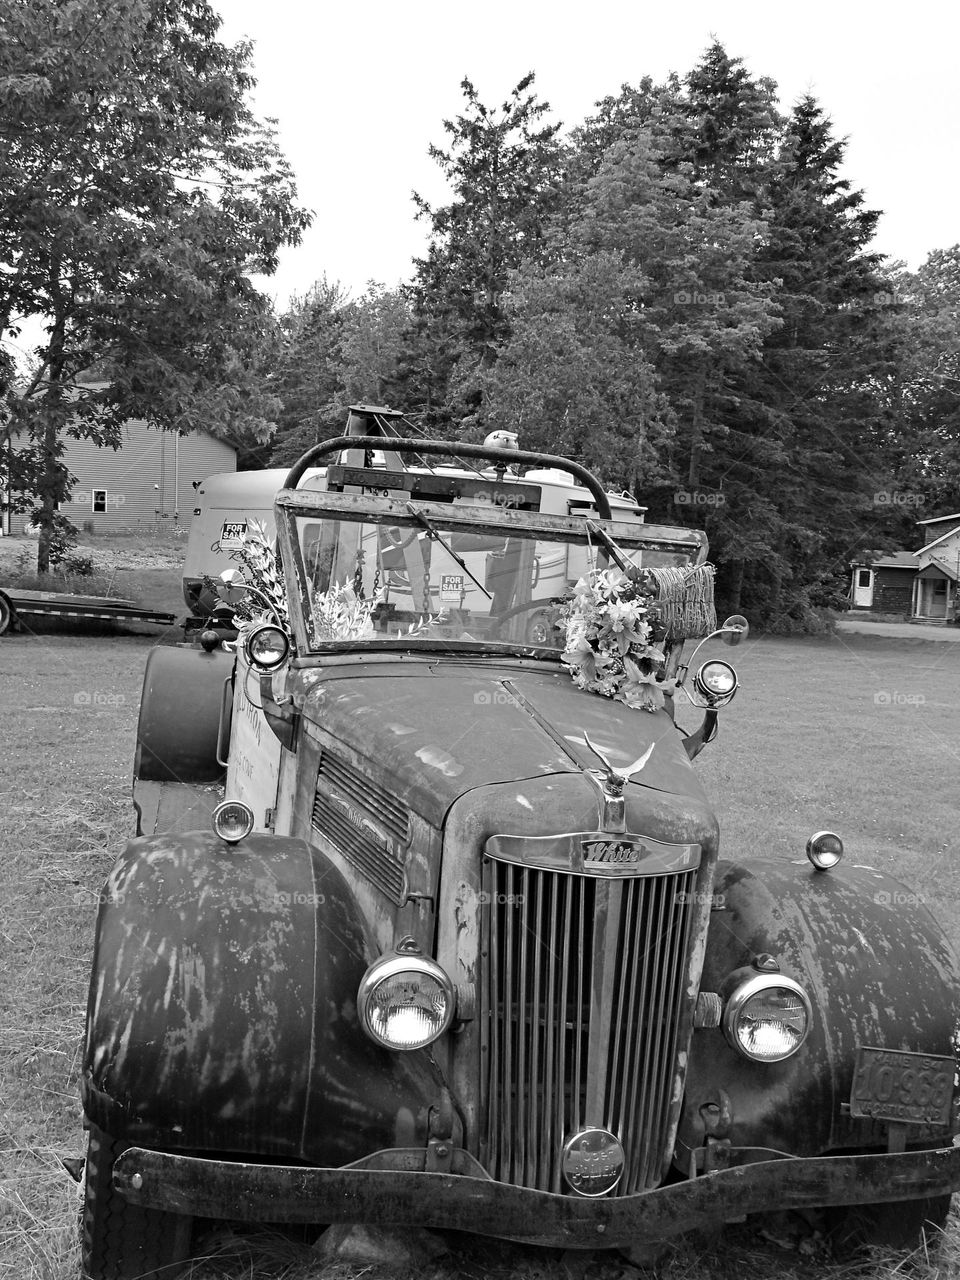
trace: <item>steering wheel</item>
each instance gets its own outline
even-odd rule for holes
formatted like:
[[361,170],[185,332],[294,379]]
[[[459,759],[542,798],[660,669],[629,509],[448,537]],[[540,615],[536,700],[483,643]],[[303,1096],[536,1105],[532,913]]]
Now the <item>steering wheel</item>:
[[[513,607],[505,611],[496,617],[487,635],[487,640],[495,640],[499,638],[503,625],[511,619],[525,612],[540,611],[547,617],[551,606],[555,602],[548,598],[529,601]],[[547,623],[542,624],[542,632],[538,632],[536,618],[528,624],[528,638],[526,643],[537,645],[545,645],[549,643],[549,632],[554,629]]]

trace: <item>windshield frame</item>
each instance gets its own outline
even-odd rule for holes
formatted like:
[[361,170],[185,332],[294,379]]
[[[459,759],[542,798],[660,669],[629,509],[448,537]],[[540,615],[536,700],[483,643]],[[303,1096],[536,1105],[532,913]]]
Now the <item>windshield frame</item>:
[[291,625],[299,658],[378,650],[417,652],[444,651],[460,654],[506,655],[519,654],[559,660],[560,650],[555,646],[545,647],[513,641],[453,640],[449,637],[374,637],[342,641],[314,641],[306,624],[311,615],[311,593],[297,528],[298,518],[388,525],[423,530],[426,519],[445,533],[512,535],[593,548],[601,566],[611,562],[597,530],[626,552],[649,552],[655,564],[688,567],[704,563],[707,552],[706,534],[698,530],[578,516],[555,515],[498,507],[402,500],[384,496],[311,490],[282,490],[276,497],[277,536],[285,574]]

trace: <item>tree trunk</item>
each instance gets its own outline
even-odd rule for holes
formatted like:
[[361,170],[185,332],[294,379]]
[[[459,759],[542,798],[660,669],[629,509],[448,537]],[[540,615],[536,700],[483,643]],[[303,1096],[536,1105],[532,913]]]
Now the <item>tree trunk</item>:
[[690,453],[687,482],[691,493],[695,492],[699,485],[701,451],[703,428],[706,374],[701,364],[695,381],[691,421]]
[[739,613],[744,577],[744,562],[741,558],[729,563],[727,594],[727,607],[730,613]]
[[48,386],[43,395],[40,408],[40,422],[37,429],[41,444],[42,467],[38,490],[40,500],[37,571],[40,576],[49,574],[56,515],[59,503],[66,497],[65,469],[60,459],[63,449],[61,439],[63,388],[65,321],[60,314],[55,320],[48,349]]

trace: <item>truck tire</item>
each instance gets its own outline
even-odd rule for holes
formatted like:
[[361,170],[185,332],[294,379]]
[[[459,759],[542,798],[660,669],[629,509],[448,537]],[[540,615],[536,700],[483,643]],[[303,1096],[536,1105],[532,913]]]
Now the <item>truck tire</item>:
[[113,1163],[129,1144],[117,1141],[93,1125],[89,1133],[86,1166],[86,1182],[82,1226],[82,1275],[85,1280],[174,1280],[183,1273],[189,1260],[193,1219],[184,1215],[134,1205],[125,1200],[112,1186]]
[[218,742],[224,681],[232,674],[235,656],[221,649],[209,653],[190,647],[171,647],[157,646],[150,651],[145,670],[137,731],[134,777],[141,780],[194,784],[217,784],[223,781],[225,770],[217,759]]
[[11,629],[13,623],[14,615],[13,609],[7,597],[0,591],[0,635],[4,634]]
[[834,1250],[840,1257],[870,1248],[882,1248],[901,1251],[913,1250],[922,1245],[929,1251],[934,1251],[941,1241],[951,1203],[950,1194],[923,1199],[849,1206],[833,1211],[830,1235]]

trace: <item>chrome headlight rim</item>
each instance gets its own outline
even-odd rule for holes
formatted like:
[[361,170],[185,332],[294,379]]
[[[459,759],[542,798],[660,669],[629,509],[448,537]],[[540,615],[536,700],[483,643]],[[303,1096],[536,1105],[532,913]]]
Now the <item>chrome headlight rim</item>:
[[[238,844],[249,836],[255,824],[254,811],[244,802],[236,800],[224,800],[217,805],[212,814],[211,819],[214,832],[221,840],[230,845]],[[230,829],[226,826],[228,817],[235,813],[242,815],[244,820],[240,827]]]
[[[365,1033],[378,1046],[393,1052],[413,1052],[430,1046],[449,1030],[456,1012],[456,994],[453,982],[443,968],[430,958],[416,954],[390,953],[373,962],[364,973],[358,990],[357,1009],[361,1026]],[[427,1038],[418,1043],[406,1045],[393,1043],[374,1028],[370,1015],[371,1006],[376,990],[381,983],[402,973],[417,974],[431,978],[441,987],[445,996],[445,1013],[437,1030]]]
[[[711,659],[701,664],[694,677],[694,685],[698,693],[712,706],[721,706],[730,702],[737,693],[739,686],[739,680],[735,668],[729,663],[721,659]],[[722,668],[725,672],[729,673],[730,685],[725,691],[717,691],[709,687],[706,683],[706,674],[710,668]]]
[[[738,984],[726,1000],[722,1020],[722,1029],[729,1044],[743,1057],[749,1061],[765,1064],[782,1062],[795,1055],[807,1040],[812,1023],[813,1007],[808,993],[798,981],[780,973],[765,973],[755,975]],[[772,1056],[761,1056],[748,1052],[737,1033],[737,1025],[744,1008],[751,999],[765,990],[786,989],[799,998],[805,1013],[805,1023],[803,1032],[796,1044],[784,1053]]]
[[[837,833],[831,830],[822,830],[814,833],[808,840],[806,846],[806,856],[816,871],[828,871],[833,869],[842,861],[844,854],[844,847],[842,839]],[[833,849],[828,847],[831,842],[835,842]]]
[[[290,638],[283,629],[274,623],[262,622],[252,629],[244,641],[244,650],[249,663],[259,671],[272,673],[280,669],[289,658],[291,649]],[[257,656],[255,649],[256,642],[265,638],[268,634],[279,638],[281,642],[276,645],[280,655],[272,661],[266,661]]]

